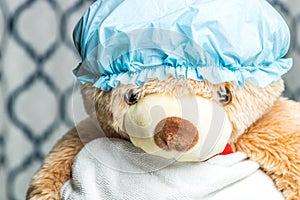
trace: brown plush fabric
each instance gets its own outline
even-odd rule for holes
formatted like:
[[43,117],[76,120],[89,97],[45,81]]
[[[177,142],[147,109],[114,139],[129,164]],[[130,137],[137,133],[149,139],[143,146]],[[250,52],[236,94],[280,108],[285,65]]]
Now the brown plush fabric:
[[45,160],[41,168],[35,175],[32,179],[30,186],[28,190],[26,199],[37,200],[55,200],[60,199],[60,190],[66,181],[71,178],[71,168],[74,158],[81,149],[82,149],[83,145],[79,137],[75,128],[73,128],[58,142]]
[[266,114],[244,133],[238,140],[235,145],[237,151],[245,152],[250,158],[258,162],[263,170],[271,177],[279,190],[282,191],[286,199],[300,199],[300,104],[281,98],[276,102],[271,111]]
[[[300,107],[298,103],[281,98],[279,98],[283,90],[283,81],[279,80],[264,88],[257,87],[248,83],[241,89],[236,88],[233,83],[226,83],[215,85],[209,83],[205,81],[199,81],[179,79],[179,81],[173,77],[169,77],[165,80],[149,79],[143,86],[121,85],[109,92],[103,92],[87,83],[82,89],[83,97],[86,109],[91,118],[98,122],[100,126],[109,137],[117,137],[128,139],[126,132],[123,125],[125,114],[130,106],[125,102],[124,97],[129,89],[134,89],[139,92],[139,98],[142,98],[150,94],[157,93],[164,95],[171,94],[177,96],[190,94],[204,97],[223,106],[233,127],[230,143],[236,151],[240,151],[244,152],[252,159],[258,162],[263,170],[272,178],[276,186],[283,194],[286,199],[300,199]],[[83,145],[75,129],[72,129],[67,135],[62,138],[47,157],[41,168],[33,178],[28,191],[27,199],[60,199],[59,192],[64,182],[68,180],[71,176],[71,166],[74,158],[83,146]],[[224,90],[225,87],[229,89],[232,99],[228,105],[222,105],[217,94],[220,89]],[[88,131],[81,131],[80,135],[88,134]],[[87,142],[94,137],[87,137],[84,142]]]

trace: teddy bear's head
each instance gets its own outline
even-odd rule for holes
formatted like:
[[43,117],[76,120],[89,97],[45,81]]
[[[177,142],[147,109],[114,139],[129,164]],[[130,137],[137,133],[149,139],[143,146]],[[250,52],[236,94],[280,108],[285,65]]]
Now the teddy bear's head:
[[[283,82],[280,77],[292,66],[291,60],[283,58],[289,46],[289,31],[282,18],[266,1],[260,0],[251,1],[231,0],[225,3],[221,0],[199,1],[186,1],[124,0],[119,2],[99,1],[94,3],[79,22],[74,32],[74,41],[82,57],[82,62],[73,72],[83,84],[82,93],[87,113],[96,120],[107,136],[128,139],[136,146],[149,153],[182,161],[202,161],[222,152],[228,143],[234,143],[241,134],[270,109],[283,90]],[[139,7],[138,13],[129,11],[134,7]],[[213,9],[215,14],[211,15]]]
[[206,81],[201,81],[178,79],[170,76],[164,80],[152,79],[147,80],[142,86],[137,86],[120,84],[119,86],[107,92],[94,87],[88,83],[82,86],[82,93],[87,112],[98,121],[100,126],[108,137],[116,137],[128,139],[137,146],[143,148],[146,152],[157,154],[168,158],[180,156],[179,160],[204,160],[223,151],[227,143],[232,143],[249,127],[258,119],[271,109],[274,103],[281,94],[283,90],[283,82],[281,79],[270,84],[264,88],[259,87],[247,82],[241,90],[232,82],[217,84],[212,84]]

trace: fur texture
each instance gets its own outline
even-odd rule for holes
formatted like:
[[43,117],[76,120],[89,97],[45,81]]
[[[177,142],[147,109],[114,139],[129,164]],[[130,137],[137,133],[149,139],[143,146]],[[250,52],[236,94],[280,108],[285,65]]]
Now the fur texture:
[[[283,192],[286,199],[300,199],[300,193],[300,111],[299,104],[285,99],[280,98],[283,88],[283,82],[281,79],[264,88],[257,87],[248,83],[241,89],[236,88],[233,83],[226,83],[215,85],[209,83],[205,81],[186,80],[182,79],[178,80],[170,76],[165,80],[150,79],[144,85],[140,87],[129,85],[120,85],[109,92],[104,92],[87,84],[82,87],[82,94],[86,110],[95,123],[99,123],[99,125],[108,137],[117,137],[128,139],[123,123],[124,116],[129,107],[123,98],[130,89],[135,89],[138,93],[138,97],[142,98],[150,94],[156,93],[165,94],[171,94],[176,96],[190,94],[199,95],[221,104],[225,109],[233,127],[233,131],[230,141],[235,150],[244,152],[252,159],[258,162],[262,168],[273,180],[278,189]],[[88,134],[88,131],[72,129],[68,134],[61,139],[48,156],[41,168],[33,178],[28,191],[27,199],[59,199],[59,192],[64,182],[68,180],[71,176],[71,166],[74,158],[85,143],[97,136],[88,136],[83,139],[78,136]],[[231,93],[232,99],[228,105],[222,105],[219,101],[218,91],[227,88]]]
[[65,181],[71,178],[71,168],[74,158],[81,149],[82,149],[83,145],[79,137],[78,137],[76,129],[74,128],[67,133],[58,143],[53,149],[45,160],[42,166],[32,179],[29,189],[28,188],[26,199],[39,200],[44,199],[55,200],[60,199],[60,190],[63,185]]
[[252,126],[239,138],[235,144],[236,150],[244,152],[252,159],[258,162],[263,170],[271,177],[279,190],[282,191],[286,199],[300,199],[300,119],[300,108],[299,104],[286,99],[280,98],[275,104],[270,112],[266,114]]

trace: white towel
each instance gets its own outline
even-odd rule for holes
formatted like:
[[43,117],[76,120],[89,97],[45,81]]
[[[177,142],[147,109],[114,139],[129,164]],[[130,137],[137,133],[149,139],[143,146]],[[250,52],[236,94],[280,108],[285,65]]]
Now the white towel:
[[196,199],[223,200],[262,200],[269,199],[276,200],[283,199],[282,195],[277,190],[268,176],[261,171],[257,163],[249,160],[244,154],[238,152],[233,154],[217,156],[205,162],[199,163],[182,163],[150,155],[135,147],[130,143],[123,140],[115,139],[101,138],[88,143],[82,151],[77,156],[74,162],[72,170],[73,175],[71,180],[67,181],[62,188],[61,193],[63,199],[102,200],[148,200],[152,199],[159,200],[192,200]]

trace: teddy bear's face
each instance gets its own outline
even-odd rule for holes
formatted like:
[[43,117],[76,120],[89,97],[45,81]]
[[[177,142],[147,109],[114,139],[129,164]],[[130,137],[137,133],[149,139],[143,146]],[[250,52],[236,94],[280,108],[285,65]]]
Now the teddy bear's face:
[[169,75],[166,80],[150,79],[141,86],[126,85],[122,84],[108,92],[102,91],[87,84],[83,87],[82,92],[87,112],[99,122],[100,126],[109,137],[121,137],[130,140],[134,145],[139,147],[149,153],[169,158],[175,158],[182,161],[200,161],[208,158],[221,152],[227,143],[232,143],[249,127],[259,118],[270,109],[275,101],[280,95],[283,89],[283,84],[282,80],[277,81],[264,88],[261,88],[248,83],[241,89],[237,88],[234,83],[224,83],[216,85],[210,83],[206,81],[199,81],[180,79],[179,80]]

